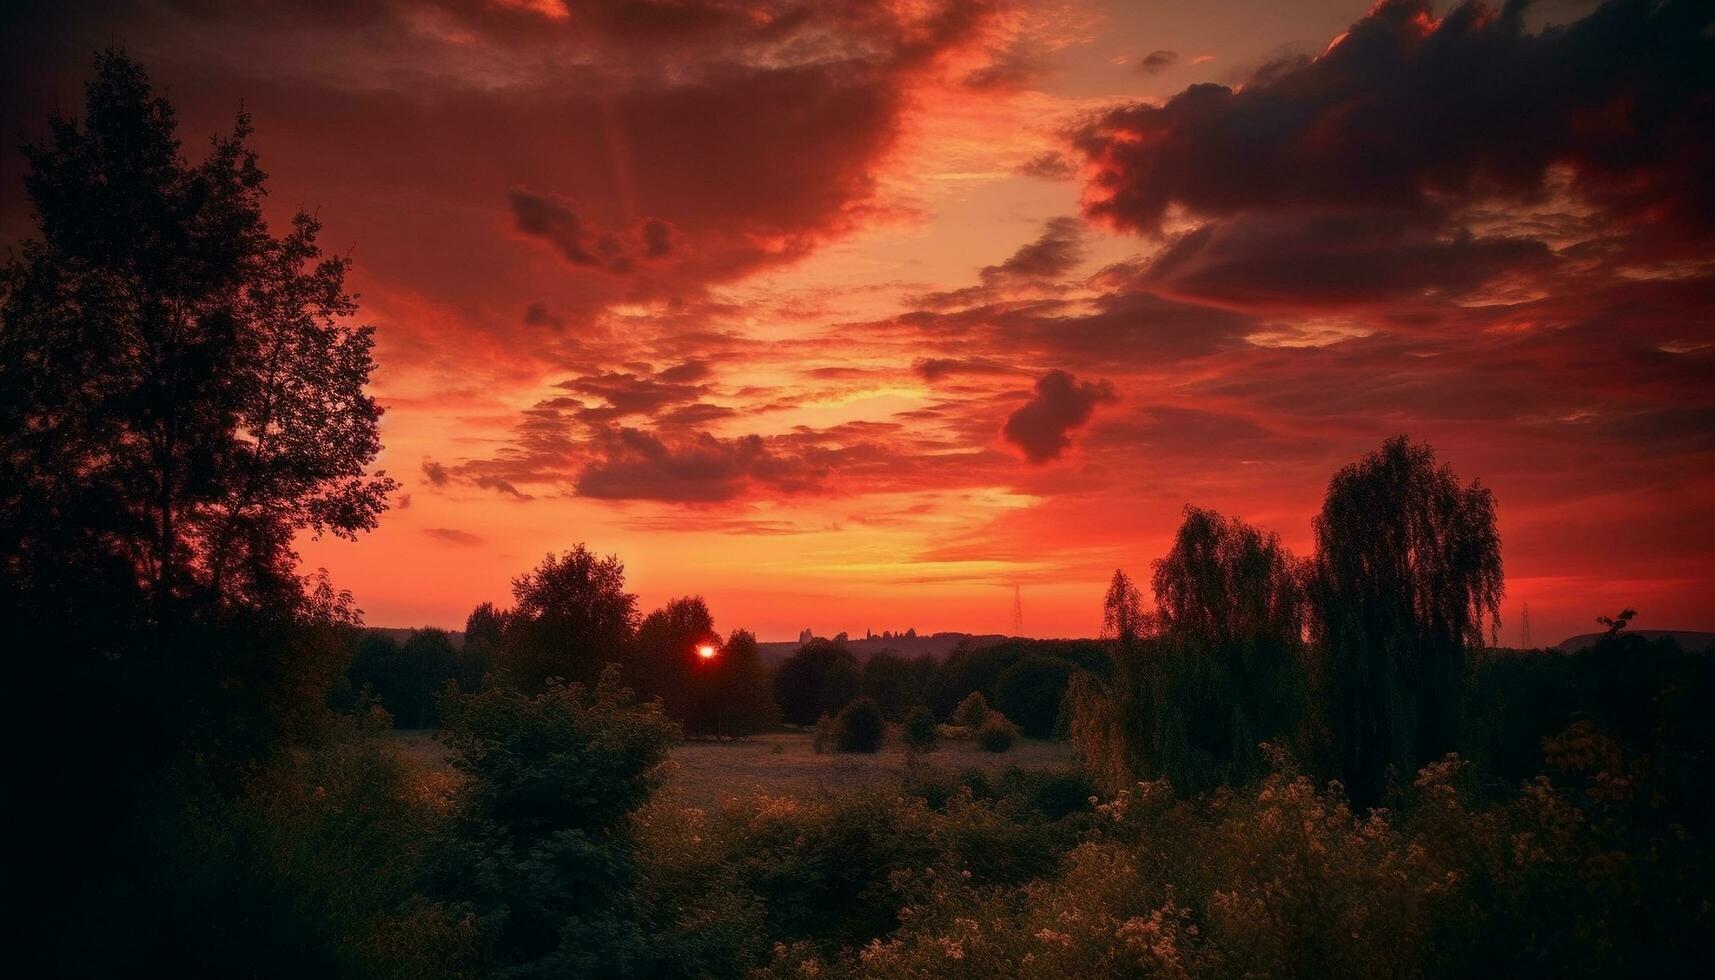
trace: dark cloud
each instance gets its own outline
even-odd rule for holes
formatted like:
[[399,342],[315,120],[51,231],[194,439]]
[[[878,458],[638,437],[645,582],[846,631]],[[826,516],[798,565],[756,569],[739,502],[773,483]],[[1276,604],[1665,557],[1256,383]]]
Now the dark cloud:
[[1047,151],[1019,165],[1016,170],[1020,175],[1052,180],[1068,180],[1078,175],[1077,165],[1062,153],[1055,151]]
[[1084,255],[1080,222],[1076,218],[1060,217],[1048,221],[1041,236],[1034,241],[1021,247],[1002,264],[984,268],[983,273],[984,280],[1012,278],[1057,278],[1073,270]]
[[524,323],[531,326],[546,326],[556,328],[564,326],[564,318],[552,312],[545,301],[539,300],[531,303],[527,306],[522,318]]
[[1158,49],[1140,58],[1137,64],[1137,72],[1141,74],[1156,74],[1174,65],[1179,59],[1178,52],[1166,49]]
[[1071,433],[1089,422],[1097,405],[1118,400],[1115,390],[1109,381],[1079,382],[1068,372],[1056,369],[1049,372],[1036,382],[1034,397],[1008,417],[1002,429],[1003,436],[1022,450],[1029,462],[1039,465],[1058,459],[1071,444]]
[[556,387],[601,399],[607,403],[607,408],[586,409],[583,414],[587,417],[612,419],[630,415],[652,415],[671,405],[696,401],[707,388],[700,385],[668,383],[627,373],[610,372],[602,375],[590,375],[559,383]]
[[933,382],[957,375],[1000,375],[1016,373],[1016,369],[1000,362],[984,358],[943,358],[922,358],[914,363],[913,368],[925,381]]
[[443,464],[433,460],[424,460],[421,467],[424,477],[431,486],[438,487],[443,487],[447,484],[449,476],[447,469]]
[[423,533],[428,536],[449,544],[468,547],[483,544],[485,539],[469,532],[453,528],[437,528],[424,528]]
[[636,429],[622,428],[606,433],[601,443],[602,458],[584,468],[575,480],[578,495],[600,499],[637,499],[689,503],[719,503],[739,497],[754,482],[776,491],[793,492],[814,489],[826,472],[806,459],[779,454],[760,436],[752,435],[724,441],[705,432],[671,444],[656,435]]
[[1444,234],[1396,212],[1254,215],[1239,220],[1207,224],[1173,240],[1149,265],[1142,281],[1176,295],[1252,307],[1368,303],[1432,295],[1457,299],[1501,276],[1546,271],[1554,262],[1549,248],[1542,241],[1513,237],[1478,237],[1463,229]]
[[1527,198],[1541,193],[1551,167],[1569,167],[1574,191],[1612,217],[1634,223],[1660,221],[1701,240],[1715,229],[1715,83],[1715,6],[1701,0],[1608,3],[1568,26],[1525,33],[1522,2],[1510,2],[1499,12],[1479,2],[1462,3],[1437,20],[1429,0],[1384,0],[1317,58],[1273,66],[1239,89],[1195,84],[1160,106],[1140,104],[1113,110],[1084,129],[1075,140],[1095,169],[1088,209],[1122,227],[1153,232],[1173,204],[1204,216],[1224,216],[1255,208],[1293,206],[1434,209],[1450,199]]
[[966,306],[987,300],[1010,289],[1021,287],[1052,288],[1058,285],[1057,280],[1074,270],[1084,256],[1082,227],[1078,218],[1058,217],[1045,222],[1043,233],[1036,239],[1022,246],[1002,263],[983,267],[978,274],[982,285],[955,290],[935,292],[916,298],[917,304],[932,308]]
[[707,377],[710,373],[710,366],[706,361],[694,360],[689,360],[657,372],[655,376],[659,381],[677,384],[699,381]]
[[651,219],[632,231],[621,233],[594,227],[578,213],[573,202],[557,195],[538,194],[523,188],[513,188],[507,196],[518,231],[549,241],[570,263],[623,275],[636,271],[638,259],[652,260],[664,257],[671,251],[670,230],[664,222]]

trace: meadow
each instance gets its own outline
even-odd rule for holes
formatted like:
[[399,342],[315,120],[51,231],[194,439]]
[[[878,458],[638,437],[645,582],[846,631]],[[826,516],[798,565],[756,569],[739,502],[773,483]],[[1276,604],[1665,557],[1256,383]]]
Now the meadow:
[[[816,800],[852,791],[897,788],[913,765],[943,768],[958,772],[973,771],[995,779],[1011,768],[1032,771],[1061,769],[1073,765],[1072,749],[1064,742],[1023,738],[1005,755],[984,751],[968,739],[943,741],[933,753],[915,754],[896,738],[874,754],[815,752],[815,732],[799,729],[769,732],[734,740],[690,740],[674,744],[664,765],[661,791],[690,806],[711,807],[751,797],[789,797]],[[384,735],[388,745],[413,764],[444,772],[451,771],[446,747],[432,730],[395,730]]]

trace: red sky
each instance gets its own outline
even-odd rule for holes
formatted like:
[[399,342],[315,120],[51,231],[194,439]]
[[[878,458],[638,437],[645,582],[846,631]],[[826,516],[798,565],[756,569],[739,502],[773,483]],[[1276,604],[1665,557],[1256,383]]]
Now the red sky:
[[[1302,554],[1329,475],[1395,433],[1407,433],[1498,495],[1508,581],[1502,641],[1518,643],[1524,602],[1539,645],[1593,628],[1593,616],[1637,606],[1640,627],[1715,629],[1715,188],[1715,48],[1707,3],[1540,3],[1518,13],[1442,4],[940,0],[488,0],[43,5],[1,14],[4,130],[36,134],[53,106],[75,107],[93,50],[117,42],[145,64],[179,109],[188,154],[246,105],[280,222],[301,205],[320,212],[327,247],[352,253],[365,321],[376,325],[387,471],[405,484],[379,530],[356,543],[304,541],[303,558],[353,592],[371,624],[459,626],[475,602],[506,599],[509,578],[575,541],[622,556],[646,609],[678,594],[704,594],[722,627],[747,626],[766,639],[871,629],[1006,631],[1017,583],[1029,634],[1092,635],[1113,568],[1145,576],[1189,502],[1269,527]],[[0,240],[30,233],[16,153],[0,161]]]

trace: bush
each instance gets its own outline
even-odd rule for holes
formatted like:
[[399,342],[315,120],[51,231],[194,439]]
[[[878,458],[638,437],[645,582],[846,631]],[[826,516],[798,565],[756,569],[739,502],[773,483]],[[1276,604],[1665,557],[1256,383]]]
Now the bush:
[[998,753],[1009,751],[1018,735],[1018,730],[1012,722],[997,712],[991,712],[976,732],[975,739],[980,748],[986,751]]
[[980,691],[973,691],[962,700],[952,712],[951,723],[975,730],[982,726],[990,712],[989,704]]
[[903,726],[903,738],[905,743],[911,750],[920,752],[933,750],[937,741],[937,732],[933,713],[926,707],[920,706],[911,710],[905,719]]
[[628,835],[633,813],[648,801],[678,730],[655,703],[641,705],[619,684],[617,667],[608,666],[594,691],[550,682],[545,693],[532,697],[511,689],[494,689],[449,703],[449,727],[443,736],[464,779],[454,805],[453,828],[439,855],[438,896],[467,908],[482,934],[486,972],[491,975],[618,975],[647,971],[640,961],[648,954],[648,931],[631,910],[633,855]]
[[842,752],[874,753],[880,749],[884,739],[886,722],[879,705],[873,698],[863,697],[855,700],[842,709],[835,721],[835,734],[838,750]]

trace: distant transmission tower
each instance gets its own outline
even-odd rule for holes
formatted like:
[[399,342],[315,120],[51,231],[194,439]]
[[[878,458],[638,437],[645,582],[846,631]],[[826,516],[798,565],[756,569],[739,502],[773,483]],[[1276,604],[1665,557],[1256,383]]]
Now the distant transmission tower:
[[1522,617],[1522,641],[1524,649],[1534,649],[1531,627],[1530,612],[1528,602],[1523,604]]
[[1011,636],[1023,636],[1023,620],[1021,594],[1021,587],[1015,583],[1015,590],[1011,623]]

